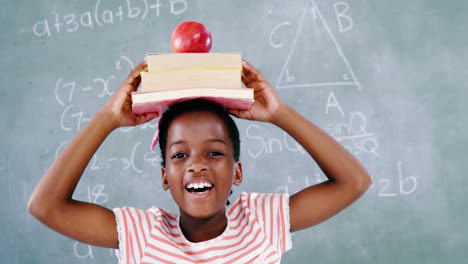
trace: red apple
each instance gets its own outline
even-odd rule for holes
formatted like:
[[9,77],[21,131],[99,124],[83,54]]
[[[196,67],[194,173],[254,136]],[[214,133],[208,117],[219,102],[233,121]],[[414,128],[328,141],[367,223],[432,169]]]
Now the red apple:
[[209,52],[212,46],[212,37],[210,32],[203,24],[193,21],[183,21],[174,28],[171,38],[171,49],[173,53],[205,53]]

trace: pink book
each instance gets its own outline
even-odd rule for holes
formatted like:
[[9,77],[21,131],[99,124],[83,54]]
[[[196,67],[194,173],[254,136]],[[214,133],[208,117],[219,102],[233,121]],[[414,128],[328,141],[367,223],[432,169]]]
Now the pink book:
[[228,109],[249,109],[254,101],[253,96],[253,89],[249,88],[229,88],[231,89],[221,88],[202,87],[198,88],[188,88],[165,90],[138,92],[132,92],[132,109],[135,114],[140,114],[150,112],[157,112],[161,115],[169,106],[182,101],[199,98],[209,100],[219,104]]

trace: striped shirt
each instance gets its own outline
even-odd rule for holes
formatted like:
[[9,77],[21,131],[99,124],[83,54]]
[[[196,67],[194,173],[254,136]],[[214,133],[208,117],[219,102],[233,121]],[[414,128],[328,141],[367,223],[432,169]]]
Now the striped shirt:
[[179,216],[157,207],[152,208],[146,211],[130,207],[118,208],[114,209],[119,237],[119,249],[117,253],[120,263],[241,263],[280,263],[281,255],[292,247],[291,237],[289,229],[289,198],[287,194],[272,194],[242,193],[236,202],[226,209],[226,214],[228,221],[226,229],[220,236],[207,241],[195,243],[188,241],[184,236],[179,226]]

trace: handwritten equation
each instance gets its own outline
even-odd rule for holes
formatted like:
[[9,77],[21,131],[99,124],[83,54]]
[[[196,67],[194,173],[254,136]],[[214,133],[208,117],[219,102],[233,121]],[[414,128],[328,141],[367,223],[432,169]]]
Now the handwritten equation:
[[64,14],[60,14],[53,12],[49,18],[42,19],[36,22],[32,27],[32,31],[35,36],[42,39],[51,37],[54,34],[70,33],[77,32],[82,29],[86,29],[91,30],[97,27],[103,27],[109,25],[113,25],[116,23],[122,23],[130,19],[139,19],[144,20],[151,16],[159,17],[161,12],[165,11],[175,16],[185,13],[188,7],[188,0],[142,0],[138,1],[132,0],[125,0],[125,4],[120,4],[116,1],[108,1],[113,7],[106,9],[102,8],[101,0],[97,0],[94,7],[90,10],[77,14],[72,12]]
[[[334,93],[330,92],[326,101],[324,114],[327,116],[333,112],[337,116],[341,117],[340,121],[328,121],[324,128],[328,134],[335,138],[340,143],[351,153],[356,157],[377,158],[381,158],[381,152],[377,133],[369,129],[367,118],[363,112],[357,111],[345,112]],[[253,159],[258,159],[270,155],[280,155],[283,153],[295,153],[299,155],[308,155],[303,147],[289,136],[286,132],[282,132],[281,136],[265,136],[265,131],[257,124],[250,124],[245,130],[246,144],[245,144],[247,155]],[[390,172],[380,173],[377,175],[372,175],[374,179],[371,189],[377,189],[377,197],[391,197],[411,195],[418,189],[418,177],[414,175],[405,175],[404,170],[404,162],[399,159],[394,162]],[[318,170],[307,175],[291,176],[287,175],[281,178],[284,182],[274,191],[293,193],[307,187],[327,180],[322,171]]]
[[[374,179],[370,189],[375,189],[378,197],[384,198],[388,198],[400,196],[407,196],[415,193],[418,187],[418,177],[411,175],[405,175],[403,169],[403,163],[401,160],[397,160],[394,165],[393,174],[389,176],[381,175],[377,175],[379,179],[375,180],[375,174],[373,177]],[[291,194],[310,186],[316,184],[323,182],[327,180],[326,176],[319,170],[308,175],[293,175],[295,176],[288,175],[282,178],[284,182],[275,189],[276,192],[283,192]]]
[[[61,130],[66,132],[77,133],[91,120],[93,114],[88,114],[80,108],[80,104],[76,103],[77,99],[84,95],[89,95],[97,101],[106,99],[112,95],[119,85],[115,82],[116,76],[112,74],[110,76],[94,78],[91,82],[84,85],[72,80],[66,80],[60,77],[56,82],[54,93],[56,101],[61,108],[61,112],[59,122]],[[114,168],[119,168],[123,170],[131,170],[137,173],[143,173],[142,168],[138,165],[141,161],[153,167],[159,167],[160,159],[159,153],[154,151],[149,151],[149,145],[150,139],[148,139],[148,144],[144,144],[140,141],[135,142],[130,153],[118,156],[104,157],[94,154],[88,166],[89,170],[93,171]],[[136,127],[123,127],[118,130],[123,133],[128,133],[136,129],[143,130],[149,129],[154,132],[158,124],[146,123]],[[115,70],[121,70],[125,64],[130,69],[134,68],[134,63],[127,57],[122,55],[115,61]],[[63,149],[70,141],[64,140],[57,148],[55,152],[55,159]]]
[[[327,133],[333,137],[345,147],[348,151],[354,155],[367,154],[378,156],[379,144],[376,133],[368,130],[366,117],[362,112],[356,111],[345,114],[334,93],[330,91],[325,108],[325,115],[332,111],[337,111],[344,121],[336,122],[328,122],[324,129]],[[248,155],[255,159],[267,154],[280,153],[284,151],[295,152],[305,155],[306,151],[284,131],[281,137],[266,137],[258,124],[252,124],[247,127],[245,132],[246,138],[249,142],[246,146]]]

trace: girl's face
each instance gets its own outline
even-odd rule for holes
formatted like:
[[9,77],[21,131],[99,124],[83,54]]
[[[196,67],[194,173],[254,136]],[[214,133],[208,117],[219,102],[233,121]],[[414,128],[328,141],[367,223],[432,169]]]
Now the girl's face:
[[226,126],[218,116],[209,112],[184,113],[175,119],[170,126],[168,132],[166,150],[166,167],[162,167],[162,178],[164,190],[170,189],[172,195],[180,210],[181,215],[186,214],[201,219],[206,219],[212,217],[218,213],[224,213],[225,205],[230,193],[232,184],[239,185],[242,180],[242,170],[241,163],[233,159],[233,148]]

